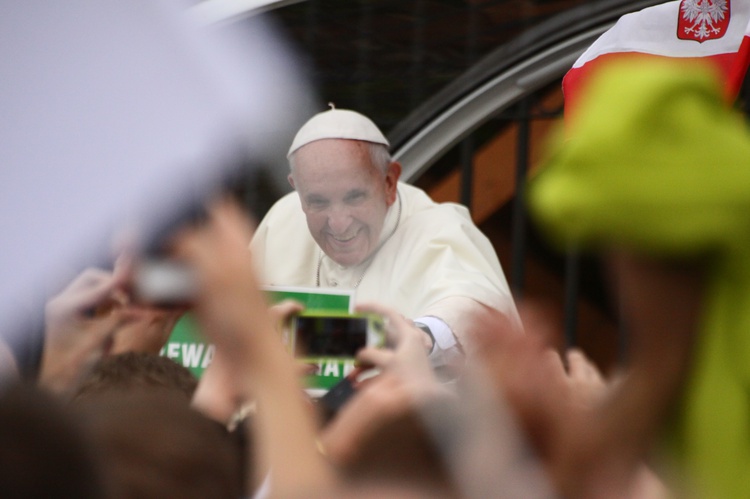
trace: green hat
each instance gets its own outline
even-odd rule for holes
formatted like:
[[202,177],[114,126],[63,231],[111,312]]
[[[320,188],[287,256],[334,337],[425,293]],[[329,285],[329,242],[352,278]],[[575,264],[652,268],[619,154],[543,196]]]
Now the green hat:
[[750,137],[741,116],[723,103],[721,83],[708,66],[645,58],[604,67],[592,81],[573,122],[567,123],[565,139],[559,130],[543,168],[530,185],[529,197],[532,214],[544,230],[560,245],[587,248],[617,245],[646,253],[672,255],[690,255],[750,243]]

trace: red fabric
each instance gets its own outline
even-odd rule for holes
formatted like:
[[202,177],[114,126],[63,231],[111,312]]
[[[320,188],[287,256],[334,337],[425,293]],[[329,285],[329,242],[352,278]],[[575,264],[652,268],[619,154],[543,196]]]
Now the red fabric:
[[708,28],[700,38],[693,28],[697,22],[686,17],[686,10],[709,0],[677,0],[649,8],[624,16],[595,42],[576,62],[563,79],[566,122],[574,115],[580,96],[585,93],[585,87],[591,75],[604,65],[614,60],[639,57],[678,58],[689,63],[710,64],[718,70],[725,80],[725,97],[730,104],[737,96],[750,60],[750,0],[727,0],[723,18],[710,25],[704,23]]

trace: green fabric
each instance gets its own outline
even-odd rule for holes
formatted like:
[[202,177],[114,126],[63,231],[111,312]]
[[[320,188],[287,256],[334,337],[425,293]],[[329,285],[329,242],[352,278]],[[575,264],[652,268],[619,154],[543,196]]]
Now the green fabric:
[[746,244],[750,236],[750,226],[741,212],[750,206],[749,140],[740,116],[727,112],[721,100],[720,88],[710,72],[682,71],[681,65],[648,64],[645,60],[633,65],[610,67],[602,71],[586,99],[582,99],[578,120],[568,126],[569,140],[558,140],[548,164],[550,171],[542,171],[531,187],[531,208],[543,225],[559,243],[572,242],[585,246],[610,240],[650,252],[675,254]]
[[672,442],[692,477],[705,484],[718,497],[750,497],[750,224],[750,137],[741,116],[726,107],[721,98],[721,87],[713,73],[675,63],[644,61],[605,68],[592,84],[574,123],[569,122],[565,138],[560,130],[540,173],[530,184],[529,199],[532,216],[559,246],[594,250],[620,246],[650,256],[679,257],[700,256],[710,263],[708,288],[696,358],[678,419],[670,429]]

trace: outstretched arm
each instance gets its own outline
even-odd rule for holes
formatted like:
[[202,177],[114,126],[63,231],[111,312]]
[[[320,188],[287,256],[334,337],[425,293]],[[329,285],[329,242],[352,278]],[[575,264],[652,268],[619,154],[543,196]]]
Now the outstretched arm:
[[282,344],[268,311],[268,306],[258,287],[247,247],[250,236],[249,224],[238,206],[224,202],[214,208],[210,223],[203,227],[187,231],[178,237],[175,245],[176,253],[195,269],[200,288],[195,309],[195,313],[208,339],[216,345],[217,354],[223,361],[235,385],[233,390],[246,399],[253,397],[259,406],[256,421],[258,450],[265,455],[271,470],[271,491],[281,497],[309,494],[324,490],[333,483],[332,471],[317,450],[315,439],[315,424],[298,381],[292,359]]

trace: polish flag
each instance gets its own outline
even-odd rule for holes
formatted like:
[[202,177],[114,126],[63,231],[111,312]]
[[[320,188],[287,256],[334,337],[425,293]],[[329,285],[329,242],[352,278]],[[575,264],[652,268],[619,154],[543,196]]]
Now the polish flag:
[[563,79],[566,119],[575,107],[587,79],[595,69],[610,60],[648,56],[700,61],[715,65],[725,78],[725,98],[731,103],[737,96],[750,60],[750,0],[675,0],[620,17],[616,24],[596,40],[579,58]]

